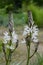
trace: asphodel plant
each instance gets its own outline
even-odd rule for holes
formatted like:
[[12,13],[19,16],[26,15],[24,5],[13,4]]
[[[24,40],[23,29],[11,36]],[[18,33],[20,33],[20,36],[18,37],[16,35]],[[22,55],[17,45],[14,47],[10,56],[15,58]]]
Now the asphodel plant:
[[10,31],[6,31],[2,34],[4,34],[3,39],[2,47],[5,59],[6,63],[6,65],[10,65],[12,53],[14,52],[18,45],[18,36],[15,31],[14,29],[13,16],[12,12],[10,10],[9,15],[9,19],[8,30]]
[[[25,65],[29,65],[29,61],[31,57],[32,58],[37,51],[38,46],[39,42],[38,37],[38,30],[39,32],[37,25],[35,25],[33,19],[31,11],[29,9],[28,14],[28,22],[24,29],[23,35],[23,39],[22,43],[26,43],[27,50],[28,54],[27,59],[27,64]],[[6,65],[10,65],[11,59],[12,54],[18,46],[18,36],[15,31],[14,29],[13,16],[12,11],[10,11],[9,14],[9,22],[8,27],[9,31],[6,31],[2,34],[4,34],[2,46],[5,59],[6,63]],[[34,53],[30,56],[30,51],[31,47],[30,49],[31,43],[32,42],[36,44],[36,45]]]
[[[32,58],[37,51],[39,42],[38,37],[38,30],[39,32],[37,25],[35,25],[33,20],[32,13],[29,9],[28,14],[28,22],[26,26],[24,27],[23,38],[23,39],[22,43],[26,43],[27,51],[28,54],[27,59],[27,64],[25,65],[29,65],[29,61],[31,57]],[[30,51],[31,47],[30,49],[31,43],[35,43],[36,45],[34,53],[30,56]]]

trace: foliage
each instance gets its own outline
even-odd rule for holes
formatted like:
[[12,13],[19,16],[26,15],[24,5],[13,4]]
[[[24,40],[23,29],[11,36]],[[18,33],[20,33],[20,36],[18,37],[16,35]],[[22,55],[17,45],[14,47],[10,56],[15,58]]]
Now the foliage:
[[0,8],[4,8],[8,11],[7,12],[11,10],[13,11],[16,10],[16,11],[20,8],[22,8],[22,3],[25,2],[23,3],[27,4],[32,0],[0,0]]
[[37,5],[42,6],[43,6],[43,0],[33,0]]
[[29,7],[33,14],[33,17],[35,22],[38,26],[39,28],[43,28],[43,8],[41,8],[32,4],[29,6]]
[[38,52],[37,55],[38,65],[43,65],[43,53],[41,56]]
[[[40,8],[32,4],[32,5],[29,6],[29,7],[33,14],[33,16],[35,23],[36,25],[37,23],[38,27],[43,28],[43,8]],[[27,20],[28,20],[27,13],[28,12],[21,12],[23,13],[14,14],[14,23],[16,27],[16,25],[19,26],[21,25],[21,26],[26,24]],[[1,14],[0,17],[1,15],[0,20],[2,17],[3,23],[3,24],[5,27],[8,23],[8,15],[4,14],[2,14],[3,12],[3,10]]]
[[0,52],[2,52],[2,41],[0,39]]
[[32,59],[32,63],[30,60],[30,65],[43,65],[43,53],[41,56],[37,51],[36,56],[34,59],[33,61]]

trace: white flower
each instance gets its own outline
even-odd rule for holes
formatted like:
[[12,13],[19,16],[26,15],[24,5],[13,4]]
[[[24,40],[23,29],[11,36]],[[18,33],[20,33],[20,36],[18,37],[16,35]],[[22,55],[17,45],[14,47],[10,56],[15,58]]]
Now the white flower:
[[37,31],[38,32],[39,31],[36,24],[35,26],[34,24],[33,29],[33,31]]
[[8,32],[5,31],[4,34],[6,37],[8,34]]
[[9,49],[14,50],[14,47],[12,46],[9,47],[11,48]]
[[[38,29],[36,25],[32,25],[35,23],[33,22],[31,27],[26,26],[28,25],[25,26],[23,34],[23,35],[25,39],[27,35],[31,33],[31,41],[36,42],[38,42],[38,38],[37,40],[39,30]],[[23,42],[25,42],[24,40]]]
[[4,38],[7,42],[8,41],[10,40],[10,36],[4,36]]
[[25,36],[29,33],[25,31],[24,31],[23,34],[23,36]]
[[20,42],[22,43],[26,43],[26,40],[24,39]]
[[38,42],[38,39],[33,39],[33,42],[36,43]]
[[15,35],[15,31],[13,31],[12,34],[13,37]]
[[23,30],[28,30],[29,28],[27,25],[23,28],[26,28]]
[[18,36],[15,32],[14,30],[12,33],[12,43],[16,43],[18,39]]
[[25,36],[30,33],[30,28],[26,25],[24,29],[23,36]]
[[31,38],[33,42],[38,42],[38,38],[37,40],[38,35],[38,31],[39,31],[37,27],[38,26],[33,26],[33,30],[32,37]]
[[12,46],[6,45],[6,48],[13,50],[14,50],[14,46],[10,45]]
[[5,44],[10,40],[10,35],[9,37],[8,32],[5,32],[4,34],[3,41],[4,45]]
[[6,41],[10,40],[10,35],[9,37],[8,32],[5,32],[4,35],[4,39],[8,40]]
[[37,43],[38,41],[37,36],[33,35],[32,36],[31,38],[33,42]]
[[38,36],[38,32],[37,34],[36,32],[32,34],[32,37]]
[[32,35],[31,40],[32,38],[32,40],[37,38],[37,37]]
[[3,43],[6,44],[7,44],[7,42],[4,38]]

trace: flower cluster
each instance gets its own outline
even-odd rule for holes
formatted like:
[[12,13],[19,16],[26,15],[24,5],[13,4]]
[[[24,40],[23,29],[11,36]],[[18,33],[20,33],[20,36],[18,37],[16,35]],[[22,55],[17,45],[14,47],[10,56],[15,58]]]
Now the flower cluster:
[[31,38],[33,42],[37,43],[39,41],[38,38],[38,31],[39,31],[37,27],[37,26],[34,25],[32,31],[32,37]]
[[9,33],[5,31],[4,33],[3,42],[5,44],[7,44],[10,39],[11,39],[9,35],[7,34]]
[[[27,24],[24,28],[23,36],[25,39],[28,35],[29,37],[31,32],[31,38],[30,38],[32,42],[37,43],[38,41],[38,31],[39,31],[36,25],[35,26],[33,21],[32,24],[32,26],[30,28]],[[21,41],[25,43],[25,40]]]
[[[11,34],[11,37],[9,33],[5,31],[3,39],[3,42],[6,46],[6,48],[13,49],[14,49],[14,45],[17,41],[18,40],[18,36],[15,32],[14,30]],[[9,45],[11,39],[11,43],[12,43],[10,47]]]
[[16,43],[18,39],[18,36],[15,32],[14,30],[12,33],[12,43]]
[[11,46],[7,45],[6,44],[6,48],[9,49],[14,50],[14,46],[12,44]]

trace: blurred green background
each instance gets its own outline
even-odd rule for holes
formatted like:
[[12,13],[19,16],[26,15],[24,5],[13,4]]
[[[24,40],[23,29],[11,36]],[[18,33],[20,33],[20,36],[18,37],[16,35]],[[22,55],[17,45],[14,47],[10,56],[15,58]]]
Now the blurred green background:
[[[35,5],[35,3],[34,5],[33,3],[29,5],[28,8],[29,9],[32,11],[34,22],[35,20],[35,24],[37,24],[39,28],[43,28],[43,8]],[[25,25],[28,20],[27,13],[27,11],[23,11],[27,8],[23,7],[21,12],[21,9],[19,13],[13,13],[14,17],[14,22],[15,26],[17,25],[21,25],[19,26],[24,25]],[[7,26],[8,22],[8,14],[5,13],[5,9],[0,9],[0,26]]]

